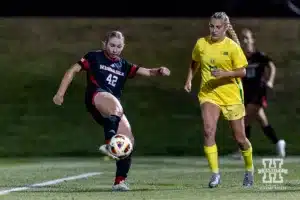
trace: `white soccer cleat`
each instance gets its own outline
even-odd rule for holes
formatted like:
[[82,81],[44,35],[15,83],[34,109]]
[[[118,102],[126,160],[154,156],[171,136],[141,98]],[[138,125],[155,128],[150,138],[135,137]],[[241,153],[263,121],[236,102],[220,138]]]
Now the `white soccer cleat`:
[[279,140],[276,145],[276,147],[277,153],[279,157],[284,158],[286,155],[286,149],[285,151],[286,146],[286,142],[283,140]]
[[130,189],[128,185],[125,181],[124,179],[123,181],[122,181],[118,184],[113,185],[112,188],[113,191],[129,191]]
[[221,178],[220,173],[213,173],[210,180],[208,185],[209,185],[210,188],[214,188],[218,186],[221,182]]
[[105,155],[110,157],[111,158],[115,160],[119,160],[119,158],[115,156],[108,151],[108,145],[107,144],[103,144],[105,145],[102,145],[99,147],[99,151]]

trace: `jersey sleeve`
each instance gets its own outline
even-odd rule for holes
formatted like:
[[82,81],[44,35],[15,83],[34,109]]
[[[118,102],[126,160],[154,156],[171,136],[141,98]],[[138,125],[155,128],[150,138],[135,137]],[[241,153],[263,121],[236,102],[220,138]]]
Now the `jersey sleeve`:
[[85,71],[89,70],[91,61],[92,59],[92,53],[90,52],[86,54],[77,62],[82,68],[82,70],[86,70]]
[[232,65],[233,69],[237,69],[246,67],[248,64],[247,58],[246,57],[243,51],[239,45],[235,43],[234,46],[234,47],[231,53]]
[[200,45],[201,47],[200,42],[200,40],[198,40],[195,45],[192,52],[192,60],[198,62],[200,62],[201,58],[200,53]]
[[138,65],[131,63],[127,61],[125,61],[125,63],[127,71],[127,78],[134,78],[136,74],[137,70],[138,72],[139,67]]

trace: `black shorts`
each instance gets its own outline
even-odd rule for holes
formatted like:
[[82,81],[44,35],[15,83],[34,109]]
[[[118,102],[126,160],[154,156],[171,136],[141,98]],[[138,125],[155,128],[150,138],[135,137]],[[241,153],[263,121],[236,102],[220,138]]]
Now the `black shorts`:
[[106,92],[103,90],[96,90],[94,91],[86,91],[85,100],[86,108],[89,113],[90,113],[93,118],[99,125],[103,126],[104,124],[104,118],[101,114],[97,109],[94,104],[94,99],[95,95],[99,92]]
[[244,99],[245,105],[250,104],[254,104],[259,106],[262,107],[266,108],[267,106],[267,96],[266,87],[262,87],[258,88],[255,89],[253,88],[245,89],[244,92]]

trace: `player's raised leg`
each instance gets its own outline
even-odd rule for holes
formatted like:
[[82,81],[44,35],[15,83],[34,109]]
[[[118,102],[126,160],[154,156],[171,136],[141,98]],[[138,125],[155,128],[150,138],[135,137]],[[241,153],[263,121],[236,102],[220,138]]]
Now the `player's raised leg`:
[[260,108],[257,113],[257,119],[261,126],[263,131],[266,136],[272,143],[276,145],[276,148],[278,156],[283,157],[287,156],[286,155],[286,152],[285,147],[286,149],[286,144],[285,140],[281,139],[278,139],[277,135],[270,123],[269,125],[268,119],[265,113],[264,108],[260,107]]
[[[131,130],[130,125],[126,117],[123,113],[123,109],[118,99],[109,93],[105,92],[99,92],[94,95],[93,101],[95,106],[104,118],[104,131],[106,143],[108,143],[113,136],[118,133],[126,135],[130,138],[132,143],[134,144],[134,141]],[[112,188],[115,191],[125,191],[129,190],[129,188],[125,181],[131,165],[131,155],[125,158],[120,160],[114,156],[108,151],[107,144],[103,144],[105,145],[100,146],[99,150],[103,153],[117,160],[116,163],[116,173],[115,180],[114,184]]]
[[213,188],[218,186],[220,183],[219,163],[218,162],[218,152],[216,143],[215,138],[216,134],[217,122],[219,118],[220,114],[220,108],[216,105],[208,102],[204,102],[206,103],[201,104],[201,108],[203,121],[204,129],[204,152],[206,157],[208,161],[209,166],[212,172],[213,173],[209,182],[209,187]]
[[240,149],[244,160],[245,170],[245,174],[244,178],[243,185],[248,187],[253,185],[254,177],[253,175],[254,171],[252,155],[252,147],[250,142],[247,138],[245,133],[245,129],[244,118],[245,112],[244,105],[236,105],[236,109],[235,113],[234,118],[229,119],[233,132],[235,140],[236,140]]
[[[119,126],[119,123],[123,114],[123,109],[118,99],[111,94],[107,92],[98,92],[94,94],[93,99],[92,101],[96,108],[103,117],[104,119],[104,125],[103,123],[104,129],[105,139],[106,143],[108,143],[111,138],[116,134]],[[99,150],[103,153],[115,159],[119,159],[109,153],[107,149],[107,145],[106,144],[101,146],[100,146]]]

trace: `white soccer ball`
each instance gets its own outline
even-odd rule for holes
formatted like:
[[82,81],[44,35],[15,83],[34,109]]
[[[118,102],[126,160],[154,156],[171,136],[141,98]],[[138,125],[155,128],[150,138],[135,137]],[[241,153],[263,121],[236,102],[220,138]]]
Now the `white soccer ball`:
[[109,146],[108,150],[109,150],[111,154],[112,154],[120,159],[123,159],[130,155],[133,150],[133,146],[131,141],[127,136],[120,134],[115,134],[111,139],[108,146]]

